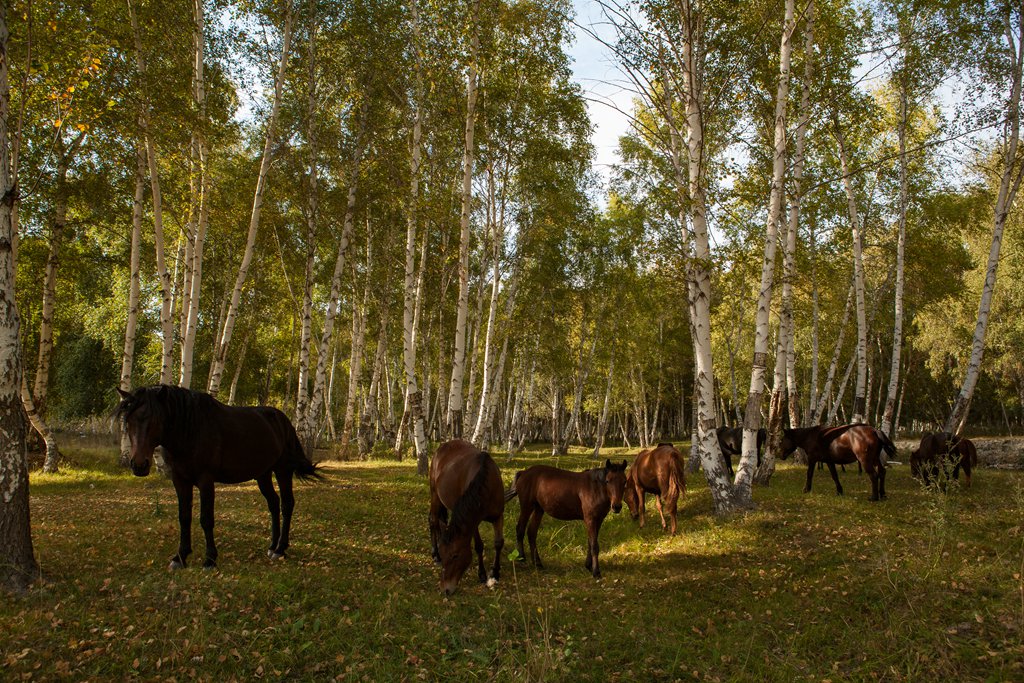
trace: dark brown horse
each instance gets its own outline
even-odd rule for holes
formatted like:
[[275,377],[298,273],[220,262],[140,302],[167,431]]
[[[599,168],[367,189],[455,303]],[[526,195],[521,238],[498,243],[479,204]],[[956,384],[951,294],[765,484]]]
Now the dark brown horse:
[[803,449],[807,455],[807,477],[804,492],[810,492],[816,462],[822,461],[828,466],[839,495],[844,494],[835,465],[859,462],[870,478],[872,489],[871,500],[875,501],[886,498],[885,481],[886,467],[880,456],[883,450],[891,456],[896,455],[896,448],[884,433],[867,424],[851,424],[837,427],[818,426],[783,430],[782,459],[786,459],[798,447]]
[[442,566],[440,589],[447,594],[452,594],[472,561],[471,540],[475,541],[479,581],[491,584],[486,573],[483,556],[483,541],[479,532],[479,524],[484,520],[493,524],[495,555],[491,578],[495,583],[500,577],[501,550],[504,544],[503,527],[505,501],[503,484],[499,469],[489,454],[462,440],[452,440],[441,445],[432,459],[429,476],[431,498],[430,502],[429,525],[433,558]]
[[558,520],[584,520],[588,533],[588,545],[585,566],[595,578],[600,578],[598,534],[601,526],[610,509],[617,513],[621,510],[623,493],[625,486],[627,461],[615,465],[606,459],[605,466],[579,472],[573,472],[544,465],[536,465],[517,473],[513,485],[505,494],[506,502],[519,495],[520,513],[516,530],[519,559],[524,560],[523,537],[528,530],[532,561],[537,568],[543,568],[536,546],[537,532],[545,512]]
[[977,465],[977,450],[972,441],[966,438],[954,436],[947,432],[930,433],[926,432],[922,436],[918,449],[912,451],[910,461],[912,476],[923,479],[925,485],[930,485],[929,474],[939,480],[940,466],[946,481],[949,477],[948,464],[954,464],[952,477],[958,480],[960,468],[964,470],[966,486],[970,488],[972,480],[972,468]]
[[[742,447],[743,431],[742,427],[720,427],[715,430],[718,440],[730,477],[735,477],[732,465],[732,455],[741,455]],[[760,466],[762,461],[762,453],[767,433],[765,428],[759,428],[757,435],[757,465]]]
[[679,451],[670,443],[660,443],[655,449],[642,451],[636,458],[627,473],[624,500],[634,520],[639,518],[641,529],[645,524],[646,493],[655,494],[655,500],[661,521],[662,529],[667,528],[663,508],[667,508],[671,521],[671,533],[675,535],[677,528],[677,502],[680,495],[684,495],[686,490],[685,473],[685,464]]
[[[183,569],[192,550],[191,531],[193,488],[198,488],[200,497],[200,520],[206,543],[204,568],[215,567],[218,554],[214,539],[214,483],[241,483],[255,479],[266,501],[271,517],[271,541],[268,554],[271,558],[283,558],[288,547],[291,520],[294,507],[293,475],[302,479],[319,478],[315,465],[307,458],[290,421],[280,410],[270,407],[233,407],[222,404],[208,394],[166,385],[156,385],[130,393],[117,389],[123,398],[117,410],[131,443],[131,466],[135,476],[145,476],[149,473],[155,448],[161,445],[178,499],[180,538],[177,552],[170,561],[170,569]],[[272,476],[276,478],[281,497],[274,490]]]

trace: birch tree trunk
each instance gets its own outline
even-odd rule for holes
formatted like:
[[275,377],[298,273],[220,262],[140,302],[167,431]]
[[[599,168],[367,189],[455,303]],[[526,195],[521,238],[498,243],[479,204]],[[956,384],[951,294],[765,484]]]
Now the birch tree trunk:
[[[340,305],[342,278],[352,238],[358,183],[363,152],[365,134],[368,123],[368,106],[365,99],[360,114],[360,119],[352,157],[350,163],[347,199],[342,232],[339,241],[329,300],[323,325],[323,330],[318,350],[316,371],[314,377],[311,402],[300,439],[309,440],[317,431],[318,427],[317,423],[327,402],[326,387],[327,362],[333,333],[334,324]],[[369,287],[370,269],[372,265],[372,236],[367,232],[367,288]],[[343,439],[347,439],[350,433],[351,425],[349,421],[351,413],[346,413],[346,427],[343,431]]]
[[16,178],[11,171],[9,112],[7,4],[0,7],[0,427],[5,435],[0,441],[0,589],[21,593],[37,577],[39,568],[34,556],[31,534],[26,446],[26,430],[19,388],[25,386],[22,375],[23,367],[20,355],[20,324],[15,295],[14,225],[12,215],[17,193]]
[[831,392],[836,372],[838,367],[846,330],[850,315],[854,294],[854,287],[851,283],[845,305],[844,311],[832,357],[826,376],[826,381],[819,398],[811,413],[810,421],[811,425],[818,424]]
[[160,380],[160,384],[169,384],[172,378],[174,333],[171,307],[172,285],[166,263],[162,208],[162,197],[159,177],[157,151],[151,128],[149,114],[150,104],[146,84],[146,65],[137,15],[130,0],[128,4],[136,51],[136,65],[140,80],[143,95],[141,105],[140,122],[146,146],[153,206],[154,228],[157,271],[161,290],[161,314],[162,346]]
[[286,10],[282,49],[277,73],[275,78],[274,97],[268,121],[264,147],[256,186],[245,248],[222,328],[217,336],[214,346],[214,360],[208,386],[209,393],[215,396],[219,391],[242,292],[252,259],[260,220],[264,193],[271,164],[271,151],[276,138],[276,126],[281,103],[286,70],[290,55],[293,18],[292,4],[289,0]]
[[815,227],[812,220],[809,230],[809,253],[812,300],[811,343],[812,347],[811,362],[811,376],[809,384],[809,396],[803,426],[811,426],[813,422],[812,416],[817,416],[819,363],[819,296],[816,273],[816,242]]
[[[363,302],[361,308],[353,307],[352,336],[348,393],[346,404],[346,411],[343,426],[341,447],[344,452],[347,448],[353,431],[358,394],[362,383],[362,359],[364,350],[366,325],[365,317],[369,307],[370,290],[368,277],[364,287]],[[367,248],[367,271],[369,274],[372,264],[372,243],[368,239]],[[355,270],[353,266],[353,280],[355,283]]]
[[[410,191],[407,218],[403,314],[403,355],[405,378],[406,410],[411,424],[416,455],[418,475],[426,476],[429,468],[428,442],[425,430],[422,403],[422,396],[416,380],[416,329],[418,321],[419,289],[415,280],[415,263],[416,233],[418,228],[419,184],[421,153],[423,93],[423,69],[417,0],[409,0],[415,67],[412,140],[410,168]],[[425,253],[425,249],[421,261],[421,274]]]
[[1024,165],[1018,157],[1022,76],[1022,66],[1024,62],[1024,19],[1020,18],[1016,41],[1011,31],[1010,5],[1006,6],[1005,29],[1007,60],[1011,65],[1011,89],[1007,106],[1006,138],[1003,156],[1003,167],[995,207],[993,232],[975,330],[973,336],[970,358],[962,386],[944,427],[945,431],[956,434],[961,433],[968,417],[970,405],[979,376],[984,353],[985,339],[995,284],[1000,250],[1005,223],[1012,208],[1024,174]]
[[[139,309],[140,287],[140,270],[141,228],[143,208],[145,171],[145,157],[141,147],[136,146],[136,157],[135,191],[133,205],[132,230],[130,249],[130,283],[129,287],[127,320],[119,386],[122,391],[130,391],[136,339],[136,331]],[[130,458],[130,442],[127,432],[122,430],[120,440],[120,464],[127,468]]]
[[461,438],[463,426],[463,383],[465,368],[466,340],[466,322],[468,314],[469,276],[470,218],[472,191],[471,185],[474,157],[475,112],[477,95],[477,65],[479,46],[478,24],[479,0],[474,0],[473,5],[471,47],[467,83],[467,107],[463,161],[463,177],[460,226],[459,292],[454,345],[455,347],[449,396],[447,417],[449,434],[452,438]]
[[195,148],[198,153],[199,192],[198,197],[198,221],[195,227],[189,268],[191,272],[186,293],[187,306],[183,306],[183,331],[181,343],[181,362],[179,385],[185,388],[191,387],[202,278],[203,254],[209,222],[211,189],[209,167],[209,148],[205,131],[207,121],[205,91],[205,15],[204,0],[193,0],[193,9],[195,20],[194,99],[199,118],[199,123],[195,134],[196,142]]
[[866,401],[867,350],[867,333],[865,295],[865,280],[862,253],[862,229],[849,167],[848,156],[843,133],[837,115],[833,112],[833,125],[839,148],[843,184],[847,196],[849,217],[852,235],[854,268],[854,281],[858,337],[856,350],[857,370],[852,422],[858,423],[865,421]]
[[[773,171],[756,319],[755,342],[750,386],[743,423],[743,444],[742,453],[736,472],[736,479],[744,503],[751,504],[750,489],[757,460],[757,435],[761,425],[761,405],[769,344],[769,316],[771,304],[777,237],[781,221],[786,169],[786,126],[792,34],[794,29],[795,0],[786,0],[784,21],[780,51],[780,65],[776,96]],[[781,355],[784,363],[788,322],[783,320],[779,335]],[[767,484],[773,470],[773,462],[763,468],[763,478]]]
[[603,445],[607,429],[614,372],[614,357],[610,360],[605,395],[601,414],[598,424],[595,437],[595,446],[593,454],[593,458],[598,458]]
[[311,0],[309,4],[310,20],[307,66],[308,89],[306,133],[309,156],[308,189],[306,212],[306,256],[301,317],[295,420],[300,439],[305,439],[306,452],[312,452],[307,416],[309,391],[309,365],[312,334],[312,296],[315,260],[318,211],[318,163],[317,130],[316,49],[317,26],[316,1]]

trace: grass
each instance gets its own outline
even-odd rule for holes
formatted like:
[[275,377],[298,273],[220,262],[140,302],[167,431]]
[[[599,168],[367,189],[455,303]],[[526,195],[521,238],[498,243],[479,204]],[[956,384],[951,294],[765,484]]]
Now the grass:
[[[33,472],[31,498],[35,549],[46,578],[25,596],[0,600],[0,680],[194,679],[599,681],[750,680],[1024,680],[1024,478],[1019,473],[984,470],[976,474],[973,489],[944,496],[922,489],[902,466],[891,469],[888,502],[868,503],[869,481],[852,471],[841,475],[847,495],[837,498],[826,471],[817,474],[814,493],[803,495],[803,468],[783,465],[768,488],[756,489],[757,511],[725,519],[713,516],[703,474],[690,475],[676,538],[663,533],[650,501],[647,527],[640,531],[627,514],[611,515],[601,531],[601,582],[584,571],[584,525],[545,519],[538,538],[545,571],[503,560],[503,579],[493,591],[476,583],[472,568],[452,598],[437,593],[439,572],[430,560],[426,522],[429,493],[410,462],[327,463],[327,482],[299,487],[289,560],[274,563],[265,557],[269,518],[255,484],[217,489],[218,571],[204,572],[195,557],[187,570],[171,573],[165,568],[177,541],[176,503],[171,484],[157,475],[140,480],[116,468],[113,448],[70,451],[75,466],[53,476]],[[538,450],[510,460],[497,453],[506,483],[517,468],[548,459]],[[515,548],[516,502],[506,510],[505,555]],[[559,459],[562,467],[584,467],[593,462],[581,453]],[[488,564],[492,555],[490,525],[482,525]],[[196,510],[193,532],[200,554],[203,541]]]

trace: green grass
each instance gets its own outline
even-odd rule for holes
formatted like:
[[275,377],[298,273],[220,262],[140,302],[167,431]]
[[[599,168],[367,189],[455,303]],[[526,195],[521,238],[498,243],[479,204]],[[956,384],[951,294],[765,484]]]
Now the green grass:
[[[216,519],[220,569],[204,573],[194,555],[189,568],[172,574],[166,568],[177,542],[176,502],[170,482],[156,475],[140,480],[116,468],[114,450],[71,451],[75,466],[55,475],[33,474],[31,498],[35,549],[46,579],[22,597],[0,599],[0,679],[239,679],[655,681],[694,680],[1024,680],[1024,478],[1018,472],[978,471],[973,489],[942,496],[922,489],[903,467],[893,467],[888,478],[889,501],[868,503],[869,483],[852,470],[841,475],[847,495],[837,498],[827,472],[817,473],[814,493],[803,495],[803,468],[783,465],[768,488],[756,489],[757,511],[725,519],[714,517],[702,473],[690,476],[676,538],[661,531],[652,501],[643,531],[626,514],[610,515],[601,531],[601,582],[584,571],[584,525],[545,519],[539,538],[545,571],[503,560],[503,579],[493,591],[476,583],[472,568],[452,598],[437,593],[439,571],[430,561],[427,528],[428,487],[410,462],[328,463],[324,483],[299,487],[289,560],[275,563],[265,557],[269,518],[255,485],[218,487]],[[513,459],[495,454],[507,483],[516,469],[547,458],[538,450]],[[514,549],[515,501],[506,509],[505,554]],[[581,454],[560,458],[562,467],[585,467],[592,461]],[[482,525],[488,564],[492,555],[490,525]],[[202,535],[195,510],[194,544],[202,553]]]

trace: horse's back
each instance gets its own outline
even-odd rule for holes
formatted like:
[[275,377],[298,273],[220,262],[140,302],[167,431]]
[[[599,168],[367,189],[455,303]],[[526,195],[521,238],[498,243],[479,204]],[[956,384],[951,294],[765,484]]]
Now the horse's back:
[[515,486],[522,504],[539,506],[548,514],[557,519],[564,520],[582,519],[583,509],[581,494],[587,486],[588,472],[579,473],[545,465],[534,465],[519,473]]
[[430,483],[431,489],[446,508],[453,509],[457,502],[467,491],[482,469],[485,469],[481,500],[483,504],[482,515],[489,520],[502,514],[504,510],[504,488],[499,469],[489,454],[462,440],[451,440],[439,446],[431,462],[430,473]]
[[237,483],[255,479],[279,467],[283,461],[288,461],[295,429],[288,418],[278,409],[266,406],[254,407],[228,406],[217,402],[213,409],[212,421],[217,425],[217,454],[210,460],[217,481],[224,483]]

